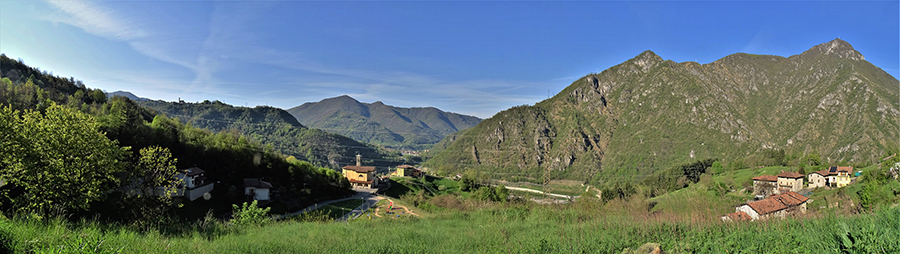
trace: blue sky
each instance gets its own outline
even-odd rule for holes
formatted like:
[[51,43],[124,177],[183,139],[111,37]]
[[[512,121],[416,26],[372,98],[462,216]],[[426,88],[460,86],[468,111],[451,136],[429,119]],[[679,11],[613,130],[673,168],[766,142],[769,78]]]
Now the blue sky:
[[286,109],[303,103],[347,94],[365,102],[381,101],[390,105],[409,107],[431,107],[485,118],[512,106],[535,103],[558,92],[586,73],[599,72],[649,49],[667,60],[707,63],[736,52],[790,56],[839,37],[853,45],[866,59],[896,77],[900,74],[900,8],[897,1],[862,2],[818,1],[782,2],[677,2],[635,2],[503,1],[429,2],[359,1],[347,2],[257,1],[30,1],[0,0],[0,52],[57,75],[83,80],[88,85],[109,91],[126,90],[151,99],[199,101],[218,100],[238,106],[270,105]]

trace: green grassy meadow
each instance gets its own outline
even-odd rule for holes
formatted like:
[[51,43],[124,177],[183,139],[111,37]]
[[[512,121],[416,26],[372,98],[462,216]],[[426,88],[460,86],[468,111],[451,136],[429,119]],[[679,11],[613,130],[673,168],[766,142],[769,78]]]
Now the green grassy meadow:
[[900,208],[896,207],[881,210],[876,213],[846,216],[812,215],[800,218],[759,222],[724,223],[710,218],[641,212],[615,212],[627,210],[631,203],[615,201],[603,206],[596,202],[580,201],[569,205],[557,206],[510,205],[465,212],[442,213],[426,219],[409,216],[393,219],[359,219],[348,222],[271,222],[262,226],[192,225],[194,229],[178,234],[168,234],[153,230],[138,230],[123,226],[102,225],[88,222],[74,223],[56,219],[40,221],[22,218],[0,219],[0,250],[17,252],[58,253],[347,253],[619,253],[625,248],[635,248],[647,242],[660,243],[664,251],[676,253],[895,253],[900,250]]
[[[190,222],[168,222],[152,225],[128,225],[101,223],[88,220],[70,221],[59,216],[40,219],[30,216],[0,217],[0,253],[620,253],[627,248],[634,249],[647,243],[658,243],[666,253],[900,253],[900,207],[896,206],[897,197],[882,197],[886,202],[869,212],[858,207],[858,193],[867,183],[857,183],[843,188],[814,190],[808,213],[784,219],[750,222],[722,222],[719,217],[733,211],[733,207],[753,197],[746,191],[722,189],[723,184],[738,188],[734,184],[762,174],[778,174],[782,167],[768,167],[702,175],[699,182],[653,197],[642,187],[629,198],[604,201],[588,194],[571,203],[556,205],[540,205],[518,199],[503,202],[479,201],[468,192],[460,192],[458,182],[439,178],[392,178],[394,192],[387,195],[396,204],[393,213],[386,214],[387,200],[380,201],[369,211],[356,219],[344,222],[333,221],[360,204],[361,200],[350,200],[329,205],[309,216],[298,216],[291,220],[269,221],[259,225],[237,225],[211,218]],[[879,187],[885,196],[900,190],[900,182],[889,181]],[[426,195],[423,185],[439,191]],[[415,216],[398,206],[406,206]]]

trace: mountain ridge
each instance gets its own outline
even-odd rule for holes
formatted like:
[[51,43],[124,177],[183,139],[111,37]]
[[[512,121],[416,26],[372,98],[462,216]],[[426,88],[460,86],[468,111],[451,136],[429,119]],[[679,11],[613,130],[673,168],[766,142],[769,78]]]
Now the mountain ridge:
[[433,107],[416,107],[406,108],[387,105],[380,101],[369,103],[363,103],[347,95],[327,98],[317,102],[308,102],[287,110],[300,122],[313,128],[317,128],[345,135],[358,140],[395,148],[416,150],[427,149],[447,135],[475,125],[482,120],[476,117],[444,111]]
[[120,96],[128,98],[134,101],[146,101],[151,100],[143,97],[139,97],[132,93],[128,91],[125,91],[119,90],[114,92],[106,93],[107,97],[111,98],[115,96]]
[[400,154],[390,154],[382,149],[365,143],[359,142],[348,137],[307,127],[303,125],[289,113],[283,109],[267,106],[259,106],[251,108],[243,107],[237,107],[217,101],[206,101],[198,103],[190,103],[155,101],[154,100],[137,102],[142,106],[194,126],[215,131],[235,130],[264,144],[268,145],[285,155],[289,155],[315,164],[337,168],[342,166],[355,164],[355,154],[363,155],[365,165],[370,165],[384,167],[395,166],[403,162],[393,160]]
[[649,50],[609,69],[580,78],[554,96],[535,105],[510,108],[468,130],[450,136],[435,147],[437,154],[425,164],[451,173],[467,167],[477,167],[504,174],[522,174],[533,180],[548,174],[554,178],[602,181],[610,177],[645,176],[667,167],[705,158],[715,158],[757,165],[756,155],[768,149],[785,150],[791,157],[821,153],[825,163],[870,163],[882,150],[897,146],[900,113],[897,99],[900,88],[897,79],[868,62],[845,41],[834,40],[813,47],[803,53],[787,57],[734,53],[707,64],[665,60]]

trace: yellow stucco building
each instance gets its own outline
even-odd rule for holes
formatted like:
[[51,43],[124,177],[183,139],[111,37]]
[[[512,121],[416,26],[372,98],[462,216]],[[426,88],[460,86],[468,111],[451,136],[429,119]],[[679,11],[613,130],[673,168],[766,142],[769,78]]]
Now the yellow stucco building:
[[343,176],[347,178],[352,185],[355,186],[373,188],[378,185],[378,180],[375,176],[376,168],[373,166],[361,166],[361,156],[357,154],[356,159],[356,166],[346,166],[342,167],[342,172]]

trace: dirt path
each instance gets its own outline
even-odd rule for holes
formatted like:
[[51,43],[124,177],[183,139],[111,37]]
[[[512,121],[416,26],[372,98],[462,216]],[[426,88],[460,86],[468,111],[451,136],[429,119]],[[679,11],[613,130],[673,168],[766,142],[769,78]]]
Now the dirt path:
[[[396,207],[403,208],[406,212],[407,213],[418,217],[422,217],[421,216],[411,211],[406,207],[401,205],[395,205]],[[375,211],[375,215],[378,217],[383,217],[379,214],[380,208],[381,207],[376,207]]]

